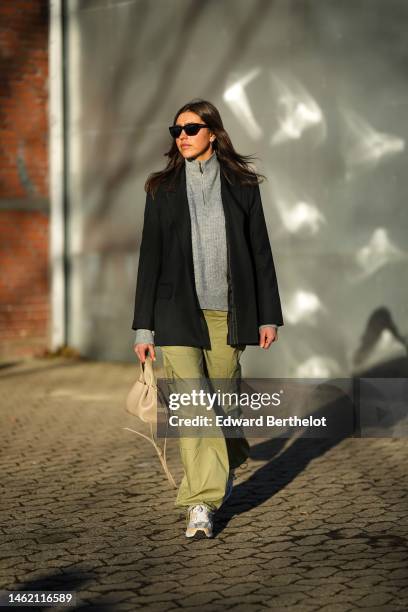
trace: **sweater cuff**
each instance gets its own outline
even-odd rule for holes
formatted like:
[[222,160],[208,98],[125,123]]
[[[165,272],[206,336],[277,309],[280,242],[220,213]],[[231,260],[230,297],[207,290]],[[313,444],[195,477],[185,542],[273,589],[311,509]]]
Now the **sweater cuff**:
[[153,333],[151,330],[143,329],[137,329],[136,332],[135,336],[134,345],[142,343],[145,344],[154,344],[154,338]]
[[269,323],[268,324],[264,324],[260,326],[259,325],[259,330],[263,328],[264,327],[269,327],[271,326],[276,328],[277,330],[278,326],[277,324]]

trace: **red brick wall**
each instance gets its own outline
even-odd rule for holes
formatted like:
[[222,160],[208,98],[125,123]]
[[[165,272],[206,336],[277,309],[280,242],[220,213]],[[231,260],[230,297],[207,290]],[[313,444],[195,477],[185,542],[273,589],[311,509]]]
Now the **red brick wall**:
[[1,0],[0,5],[0,360],[42,353],[48,347],[49,317],[48,233],[49,203],[48,169],[48,0]]

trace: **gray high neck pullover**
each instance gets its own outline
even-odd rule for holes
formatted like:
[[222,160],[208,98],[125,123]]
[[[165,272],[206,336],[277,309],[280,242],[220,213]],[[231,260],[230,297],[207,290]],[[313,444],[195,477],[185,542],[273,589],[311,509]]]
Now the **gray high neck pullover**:
[[191,221],[192,247],[196,290],[201,309],[228,310],[227,255],[227,245],[224,212],[221,197],[220,166],[215,151],[206,161],[185,160],[187,194]]

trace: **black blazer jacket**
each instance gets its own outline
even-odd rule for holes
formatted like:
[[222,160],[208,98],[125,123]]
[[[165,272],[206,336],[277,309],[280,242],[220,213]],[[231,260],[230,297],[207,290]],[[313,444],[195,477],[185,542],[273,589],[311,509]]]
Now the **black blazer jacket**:
[[[136,287],[134,314],[132,329],[149,329],[155,331],[155,345],[160,346],[176,345],[211,348],[207,324],[199,304],[195,286],[190,214],[187,196],[185,168],[181,170],[170,191],[168,183],[160,185],[153,199],[149,192],[146,197],[142,238]],[[228,275],[228,325],[227,344],[234,346],[259,344],[259,326],[268,323],[284,325],[276,274],[261,199],[259,185],[241,185],[236,181],[230,185],[220,168],[221,194],[226,224]]]

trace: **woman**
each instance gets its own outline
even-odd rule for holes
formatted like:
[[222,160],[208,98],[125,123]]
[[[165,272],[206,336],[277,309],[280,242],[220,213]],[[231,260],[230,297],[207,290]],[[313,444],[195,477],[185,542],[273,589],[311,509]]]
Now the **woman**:
[[[155,361],[155,345],[161,347],[166,375],[179,391],[185,381],[208,381],[221,380],[226,391],[237,390],[241,376],[240,357],[246,345],[257,345],[266,350],[278,338],[277,329],[283,322],[278,286],[260,195],[259,182],[264,178],[249,167],[250,156],[239,155],[235,150],[215,106],[207,101],[196,98],[179,109],[169,130],[173,139],[166,168],[149,176],[144,187],[147,193],[132,328],[136,330],[134,350],[142,363],[148,354]],[[212,537],[213,515],[231,493],[234,470],[249,457],[249,446],[245,437],[203,436],[179,437],[184,473],[175,504],[187,510],[186,537]],[[232,408],[239,414],[239,406]]]

